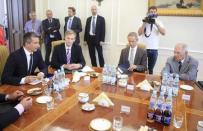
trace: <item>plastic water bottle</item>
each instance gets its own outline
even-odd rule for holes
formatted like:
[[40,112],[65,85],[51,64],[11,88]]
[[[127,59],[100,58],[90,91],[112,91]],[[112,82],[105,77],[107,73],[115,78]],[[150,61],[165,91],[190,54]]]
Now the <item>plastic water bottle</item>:
[[157,98],[157,92],[154,90],[151,96],[148,110],[147,117],[147,121],[151,123],[154,122],[154,115],[156,106]]
[[65,75],[65,72],[63,66],[61,66],[61,73],[60,71],[61,75],[61,79],[63,90],[66,86]]
[[163,75],[162,80],[161,91],[162,93],[163,91],[164,95],[167,89],[168,83],[167,85],[168,81],[168,74],[165,72]]
[[165,93],[161,92],[159,97],[157,101],[157,107],[155,111],[155,121],[160,122],[161,124],[162,120],[164,106],[165,101],[164,94]]
[[173,88],[173,84],[174,80],[173,78],[173,74],[170,74],[168,78],[168,82],[167,87],[165,94],[168,94],[168,91]]
[[177,74],[176,73],[173,85],[173,91],[172,92],[174,96],[177,96],[178,95],[179,87],[179,75]]
[[172,102],[173,104],[172,99],[172,89],[171,89],[168,94],[167,99],[166,97],[165,108],[163,115],[163,122],[162,123],[167,126],[170,125],[171,121],[172,111]]

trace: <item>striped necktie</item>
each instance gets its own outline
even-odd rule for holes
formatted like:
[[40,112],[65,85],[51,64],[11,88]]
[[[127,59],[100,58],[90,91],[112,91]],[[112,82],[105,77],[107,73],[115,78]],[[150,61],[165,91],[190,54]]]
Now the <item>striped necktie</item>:
[[67,64],[70,64],[71,56],[71,52],[69,48],[67,50],[66,56],[67,54]]

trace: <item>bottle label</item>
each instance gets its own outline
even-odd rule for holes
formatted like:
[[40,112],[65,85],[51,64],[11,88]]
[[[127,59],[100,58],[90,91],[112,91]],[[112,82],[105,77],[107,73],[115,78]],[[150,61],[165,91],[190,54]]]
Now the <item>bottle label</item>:
[[147,118],[151,120],[155,119],[154,118],[154,113],[148,112],[147,114]]
[[169,125],[171,121],[171,117],[164,117],[164,124],[165,124]]
[[154,119],[158,122],[161,122],[162,118],[162,115],[156,115],[156,119]]

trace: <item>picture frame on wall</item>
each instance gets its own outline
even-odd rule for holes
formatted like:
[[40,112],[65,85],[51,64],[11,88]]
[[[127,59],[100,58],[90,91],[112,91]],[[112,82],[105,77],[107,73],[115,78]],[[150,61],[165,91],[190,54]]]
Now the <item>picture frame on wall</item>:
[[157,11],[160,16],[197,16],[202,17],[203,15],[203,0],[149,0],[148,3],[149,6],[157,6],[158,10],[159,11]]

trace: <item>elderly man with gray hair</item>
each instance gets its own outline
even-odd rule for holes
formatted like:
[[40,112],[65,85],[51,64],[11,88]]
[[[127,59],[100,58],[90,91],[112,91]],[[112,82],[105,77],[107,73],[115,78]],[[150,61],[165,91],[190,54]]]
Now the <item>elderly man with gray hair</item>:
[[171,73],[175,73],[179,74],[181,80],[196,80],[197,76],[198,68],[198,61],[192,57],[188,55],[187,45],[182,43],[177,43],[174,49],[174,56],[168,58],[165,66],[163,70],[162,71],[162,75],[164,72]]

